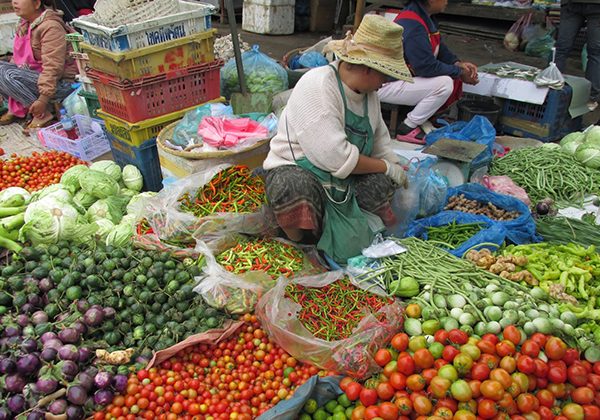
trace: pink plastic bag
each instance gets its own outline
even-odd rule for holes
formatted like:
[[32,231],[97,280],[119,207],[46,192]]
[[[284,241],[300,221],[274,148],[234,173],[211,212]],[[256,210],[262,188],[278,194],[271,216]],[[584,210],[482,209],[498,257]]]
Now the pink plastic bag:
[[492,176],[484,175],[480,183],[493,192],[512,196],[522,201],[529,206],[532,204],[525,190],[514,183],[510,177],[506,176]]
[[232,148],[237,146],[241,143],[250,138],[266,138],[268,135],[268,129],[250,118],[239,118],[205,117],[200,124],[198,128],[198,133],[203,139],[205,143],[216,148]]

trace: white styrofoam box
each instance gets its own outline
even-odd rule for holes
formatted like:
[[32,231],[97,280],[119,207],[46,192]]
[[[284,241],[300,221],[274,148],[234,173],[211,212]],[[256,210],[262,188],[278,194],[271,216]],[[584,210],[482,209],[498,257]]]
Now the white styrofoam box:
[[0,55],[2,55],[13,52],[13,43],[15,35],[17,24],[20,18],[14,13],[8,13],[4,14],[0,14]]
[[295,0],[244,0],[243,4],[242,25],[242,29],[246,31],[262,34],[284,35],[293,34],[294,30]]

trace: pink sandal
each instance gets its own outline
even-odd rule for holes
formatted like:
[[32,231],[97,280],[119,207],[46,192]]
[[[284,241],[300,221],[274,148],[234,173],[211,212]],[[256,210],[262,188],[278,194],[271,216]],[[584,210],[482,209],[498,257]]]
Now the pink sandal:
[[416,127],[405,134],[399,134],[396,136],[396,140],[409,143],[422,145],[426,143],[425,138],[426,134],[424,132],[420,127]]

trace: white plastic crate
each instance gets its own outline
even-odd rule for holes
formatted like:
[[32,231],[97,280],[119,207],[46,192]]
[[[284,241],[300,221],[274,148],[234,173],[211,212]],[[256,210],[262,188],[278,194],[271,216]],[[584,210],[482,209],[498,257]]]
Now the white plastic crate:
[[203,32],[211,28],[211,16],[215,10],[213,6],[208,4],[179,0],[179,12],[174,14],[134,24],[123,25],[113,28],[100,25],[94,19],[93,14],[74,19],[72,24],[81,30],[85,41],[93,46],[116,52],[122,52],[151,46]]
[[242,29],[246,31],[262,34],[287,35],[294,33],[295,4],[295,0],[244,0],[243,4],[242,25]]
[[80,159],[87,161],[91,161],[110,151],[110,143],[104,131],[104,121],[81,115],[75,115],[74,118],[79,135],[78,139],[72,140],[67,137],[62,125],[60,122],[39,130],[38,135],[39,140],[45,147],[66,152]]
[[13,52],[13,43],[15,35],[17,24],[20,18],[14,13],[8,13],[4,14],[0,14],[0,55],[4,55]]

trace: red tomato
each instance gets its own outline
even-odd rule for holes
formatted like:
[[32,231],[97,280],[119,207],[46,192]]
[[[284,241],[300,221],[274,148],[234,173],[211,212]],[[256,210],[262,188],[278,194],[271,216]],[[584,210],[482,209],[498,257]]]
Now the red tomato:
[[538,408],[539,408],[539,403],[535,397],[531,394],[527,393],[523,393],[518,396],[516,400],[519,411],[524,414],[530,413]]
[[541,390],[537,392],[536,396],[541,406],[549,407],[549,408],[553,407],[555,402],[555,398],[553,393],[546,389],[541,389]]
[[600,391],[600,375],[594,374],[589,374],[588,377],[588,382],[591,387],[596,391]]
[[484,341],[488,341],[494,344],[494,345],[498,343],[499,339],[497,335],[495,334],[487,333],[482,336],[482,340]]
[[375,354],[374,359],[377,364],[381,367],[383,367],[392,360],[392,356],[389,350],[383,348],[379,348]]
[[584,405],[585,404],[591,404],[594,400],[594,392],[591,388],[587,387],[580,387],[571,392],[571,399],[576,403]]
[[443,329],[439,329],[441,330],[436,331],[434,335],[434,339],[435,341],[445,345],[448,343],[449,336],[449,332]]
[[388,382],[381,382],[377,385],[376,389],[376,393],[380,400],[388,401],[392,399],[395,393],[395,390],[393,386]]
[[569,367],[571,365],[580,358],[578,350],[574,348],[568,348],[565,353],[565,354],[562,359]]
[[567,345],[560,338],[552,336],[547,341],[545,344],[544,349],[546,356],[551,360],[558,360],[562,359],[565,355],[567,350]]
[[380,417],[384,420],[397,420],[399,414],[399,410],[397,406],[393,403],[389,402],[383,402],[383,403],[379,405],[379,417]]
[[424,389],[426,385],[426,381],[421,375],[417,374],[413,374],[413,375],[408,376],[406,380],[406,385],[409,390],[414,391],[420,391]]
[[371,420],[380,417],[380,413],[379,408],[380,407],[373,405],[366,407],[364,414],[364,419],[367,420]]
[[477,343],[477,347],[479,348],[482,353],[489,354],[495,354],[496,352],[496,343],[490,340],[486,340],[482,339]]
[[452,412],[456,412],[458,409],[458,405],[457,401],[451,398],[439,398],[435,406],[435,409],[443,408],[447,408],[451,410]]
[[505,339],[496,344],[496,350],[497,354],[501,357],[513,355],[516,353],[516,349],[514,344],[510,341]]
[[521,349],[521,353],[530,357],[535,358],[538,356],[541,349],[539,344],[531,339],[528,339],[522,344]]
[[415,362],[411,356],[407,354],[398,357],[397,362],[397,371],[407,376],[412,375],[415,371]]
[[413,401],[413,408],[416,413],[420,415],[425,415],[423,416],[430,414],[433,408],[431,401],[425,396],[417,396]]
[[408,347],[409,340],[409,336],[405,333],[398,333],[392,338],[391,342],[391,346],[396,350],[401,352],[406,350]]
[[595,362],[593,365],[593,373],[600,375],[600,362]]
[[434,357],[428,349],[423,348],[415,351],[413,357],[415,365],[421,369],[426,369],[432,367],[434,363]]
[[539,417],[540,415],[541,420],[553,420],[555,417],[555,415],[551,409],[545,406],[541,406],[538,411]]
[[503,390],[507,388],[512,384],[513,380],[508,372],[503,369],[497,368],[493,369],[490,373],[490,379],[498,382],[503,386]]
[[349,383],[353,382],[353,379],[350,377],[345,377],[340,381],[339,385],[340,389],[345,392],[346,390],[346,388]]
[[377,396],[377,391],[374,389],[366,388],[362,388],[359,395],[360,402],[366,407],[368,407],[376,404],[377,402],[378,394]]
[[397,390],[401,390],[405,388],[406,384],[406,376],[399,372],[394,372],[390,375],[389,379],[389,383]]
[[542,348],[544,347],[546,342],[548,338],[547,336],[541,333],[534,333],[530,338],[531,340],[535,342]]
[[442,353],[442,358],[449,363],[452,362],[457,355],[460,354],[460,351],[454,347],[450,345],[446,345]]
[[466,332],[462,331],[458,329],[454,329],[449,332],[449,341],[452,343],[462,345],[467,343],[469,338]]
[[[549,370],[547,376],[548,380],[553,383],[564,383],[567,379],[567,369],[566,365],[563,361],[559,360],[553,360],[548,363]],[[550,343],[553,337],[547,342]]]
[[475,363],[471,369],[471,377],[476,380],[483,381],[489,378],[489,373],[490,375],[491,370],[487,364],[482,363],[478,362],[479,363]]
[[429,392],[437,398],[442,398],[446,396],[452,383],[451,381],[445,378],[439,376],[435,376],[432,380],[429,386]]
[[569,403],[562,407],[562,415],[566,417],[569,420],[584,420],[584,416],[585,416],[583,407],[581,405],[573,403]]
[[490,399],[495,401],[499,401],[502,397],[504,393],[504,389],[503,385],[499,382],[495,380],[487,380],[482,383],[480,389],[483,396]]
[[510,326],[505,327],[503,331],[503,336],[505,340],[508,340],[512,342],[515,346],[519,344],[522,338],[521,333],[518,328],[512,325],[508,325]]
[[539,359],[534,359],[535,369],[534,373],[537,377],[541,377],[543,378],[547,377],[548,371],[549,369],[547,363]]
[[477,414],[484,419],[491,419],[496,416],[498,412],[498,408],[495,401],[485,398],[484,398],[478,402],[477,410]]
[[347,384],[345,392],[346,396],[352,401],[356,401],[359,398],[362,388],[361,384],[353,381],[348,384]]
[[521,372],[526,374],[530,374],[534,373],[536,368],[534,360],[529,356],[525,355],[521,355],[517,360],[517,369]]
[[586,369],[582,365],[576,364],[572,364],[574,365],[569,366],[567,370],[567,374],[568,380],[574,386],[578,387],[586,385],[588,381],[587,378],[588,375]]
[[499,363],[499,359],[495,355],[489,354],[482,354],[479,359],[479,362],[487,364],[490,368],[491,369],[498,367]]
[[584,414],[584,419],[587,420],[591,420],[600,419],[600,407],[596,405],[585,405],[583,406]]
[[407,415],[411,413],[412,412],[413,404],[411,399],[407,397],[399,397],[401,398],[396,398],[394,402],[395,404],[399,409],[399,413],[402,415]]

